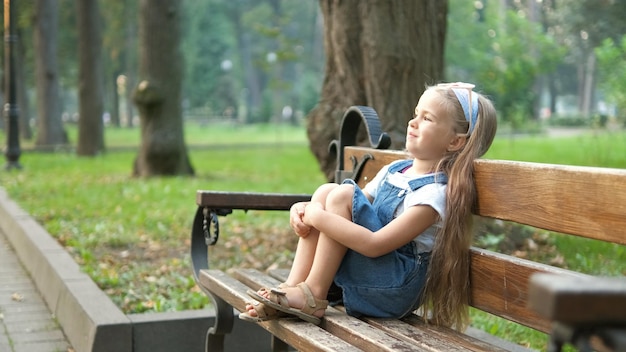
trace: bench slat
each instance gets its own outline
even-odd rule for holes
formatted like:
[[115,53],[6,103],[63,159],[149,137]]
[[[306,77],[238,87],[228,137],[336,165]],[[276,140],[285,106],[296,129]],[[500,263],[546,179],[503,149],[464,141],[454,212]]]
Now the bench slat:
[[[475,177],[478,195],[478,215],[516,222],[556,232],[565,233],[626,245],[626,229],[623,225],[626,208],[626,189],[618,186],[626,183],[626,170],[509,161],[480,159],[475,162]],[[347,166],[353,157],[360,161],[366,153],[374,157],[366,163],[357,184],[363,186],[371,179],[382,166],[392,161],[406,156],[403,152],[384,150],[374,150],[362,147],[346,147],[344,160]]]
[[480,160],[475,163],[478,196],[478,206],[480,215],[527,224],[532,226],[563,233],[567,233],[620,244],[626,244],[626,228],[623,224],[626,208],[626,170],[516,162],[508,161]]
[[528,305],[528,291],[529,281],[532,274],[539,272],[580,277],[585,276],[582,274],[538,263],[477,248],[471,248],[471,305],[484,311],[533,328],[546,333],[551,330],[549,321],[535,313]]
[[[359,319],[349,316],[333,307],[328,307],[326,313],[325,317],[322,321],[321,327],[330,333],[338,337],[363,350],[390,351],[421,351],[425,349],[408,342],[400,337],[393,334],[389,334],[375,328]],[[233,275],[239,280],[248,284],[254,289],[262,287],[274,287],[278,285],[280,281],[264,275],[253,269],[248,269],[244,270],[238,269],[233,271]]]
[[[445,347],[443,350],[450,351],[511,351],[512,348],[504,348],[494,345],[496,338],[485,333],[494,343],[487,342],[475,337],[461,333],[455,330],[431,325],[426,325],[420,317],[416,315],[411,315],[401,320],[389,319],[378,319],[363,317],[362,320],[375,327],[405,340],[416,346],[430,350],[440,350]],[[282,268],[270,270],[268,274],[280,282],[285,281],[289,273],[289,269]],[[510,344],[514,346],[516,351],[525,351],[527,350],[518,345]],[[498,340],[497,343],[504,343]]]
[[[419,346],[428,350],[442,350],[442,346],[445,346],[445,351],[491,351],[495,352],[502,351],[506,351],[490,344],[487,344],[451,329],[442,329],[435,331],[424,323],[416,324],[410,324],[404,321],[395,319],[382,319],[362,318],[369,324],[388,333],[403,337],[412,344]],[[416,321],[420,317],[413,316]]]
[[[261,323],[260,324],[268,331],[282,340],[301,351],[358,351],[358,349],[324,330],[311,324],[305,322],[298,319],[280,319]],[[220,297],[241,312],[245,309],[246,302],[251,300],[246,293],[248,287],[230,276],[219,270],[201,270],[199,279],[201,285]]]
[[507,340],[503,340],[495,336],[478,329],[470,327],[464,333],[444,327],[424,323],[423,319],[419,316],[412,314],[402,319],[402,321],[415,327],[425,333],[425,338],[437,338],[450,341],[453,345],[461,346],[466,351],[488,351],[495,352],[499,351],[520,352],[528,352],[533,351]]

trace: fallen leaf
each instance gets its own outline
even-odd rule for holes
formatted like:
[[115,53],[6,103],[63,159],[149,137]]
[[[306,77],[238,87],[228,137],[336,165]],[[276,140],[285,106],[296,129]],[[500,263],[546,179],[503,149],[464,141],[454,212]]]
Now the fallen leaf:
[[20,302],[24,300],[24,296],[22,294],[18,293],[14,293],[11,295],[11,299],[14,301]]

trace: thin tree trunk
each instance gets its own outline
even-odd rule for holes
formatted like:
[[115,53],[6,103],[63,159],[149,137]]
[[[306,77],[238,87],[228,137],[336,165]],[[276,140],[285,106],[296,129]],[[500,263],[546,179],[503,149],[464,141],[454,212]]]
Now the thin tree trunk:
[[584,84],[583,88],[582,105],[582,113],[586,116],[590,116],[593,111],[594,99],[595,73],[596,59],[595,55],[592,50],[586,57],[585,68]]
[[110,111],[111,125],[115,127],[121,127],[120,120],[120,105],[118,88],[117,79],[121,72],[117,71],[106,81],[109,82],[106,89],[109,93],[111,98],[110,107]]
[[98,5],[98,0],[76,0],[79,38],[78,42],[79,70],[79,114],[77,154],[84,156],[95,156],[104,150],[103,101],[103,67],[101,53],[102,38]]
[[[125,41],[126,48],[125,50],[126,60],[125,64],[126,68],[126,103],[125,107],[126,109],[125,114],[127,118],[126,124],[128,128],[134,127],[134,120],[135,110],[132,103],[133,99],[133,91],[131,87],[135,87],[137,81],[136,76],[136,68],[135,64],[136,60],[135,53],[137,44],[136,37],[137,32],[135,24],[132,19],[128,18],[126,23],[126,43]],[[128,10],[129,17],[133,13]],[[135,0],[126,0],[130,2]]]
[[20,121],[19,125],[20,137],[25,140],[31,140],[33,137],[33,131],[30,123],[31,121],[31,114],[27,89],[26,86],[26,76],[24,71],[25,53],[25,49],[22,36],[18,34],[17,49],[16,72],[17,80],[16,78],[17,93],[17,97],[19,109],[19,119]]
[[175,175],[192,175],[194,171],[190,163],[184,141],[181,100],[182,80],[182,54],[180,50],[180,26],[181,6],[179,0],[140,0],[139,48],[140,82],[134,92],[134,100],[139,110],[141,130],[141,146],[134,166],[133,175],[138,176]]
[[36,146],[50,146],[66,144],[68,140],[62,124],[61,111],[60,91],[57,58],[58,5],[56,0],[36,0],[34,35],[37,87],[37,107],[38,115],[37,124],[38,128],[36,142]]

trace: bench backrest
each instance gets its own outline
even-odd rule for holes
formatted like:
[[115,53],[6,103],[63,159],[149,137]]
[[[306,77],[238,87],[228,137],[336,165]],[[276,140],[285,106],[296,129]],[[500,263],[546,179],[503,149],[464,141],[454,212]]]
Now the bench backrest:
[[[491,160],[476,160],[475,165],[475,177],[478,195],[478,205],[475,215],[519,223],[557,232],[626,245],[626,170]],[[530,276],[537,272],[545,272],[572,275],[583,275],[578,273],[478,248],[471,248],[471,305],[479,309],[544,332],[550,332],[550,322],[535,313],[527,307],[527,289]],[[382,166],[394,160],[408,157],[404,152],[348,146],[344,148],[344,165],[347,170],[368,158],[355,178],[358,184],[363,186],[372,179]]]

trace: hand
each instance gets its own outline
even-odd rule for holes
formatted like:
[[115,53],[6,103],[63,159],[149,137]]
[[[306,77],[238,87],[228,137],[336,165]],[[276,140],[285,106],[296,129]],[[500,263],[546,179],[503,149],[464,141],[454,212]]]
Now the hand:
[[303,238],[309,235],[311,227],[307,225],[303,222],[305,212],[305,208],[308,203],[306,202],[300,202],[293,205],[290,210],[290,224],[293,229],[297,235]]
[[312,217],[315,212],[319,211],[323,211],[325,210],[322,204],[318,202],[311,202],[306,205],[305,210],[303,214],[302,220],[305,225],[312,227]]

